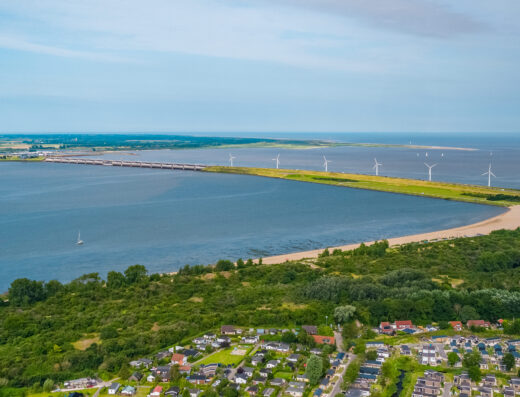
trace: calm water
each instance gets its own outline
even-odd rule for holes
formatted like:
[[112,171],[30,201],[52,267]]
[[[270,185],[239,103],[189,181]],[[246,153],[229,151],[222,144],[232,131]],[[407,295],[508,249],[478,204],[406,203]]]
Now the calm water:
[[[330,161],[328,171],[373,174],[374,157],[383,164],[380,168],[380,175],[421,179],[427,179],[428,171],[424,163],[437,164],[432,171],[434,180],[462,183],[487,185],[487,177],[482,175],[491,163],[493,172],[496,176],[492,181],[492,186],[516,188],[520,190],[520,134],[493,135],[471,134],[456,135],[434,134],[420,134],[416,136],[405,134],[331,134],[318,137],[343,142],[406,144],[441,146],[473,148],[478,150],[470,151],[369,147],[340,147],[320,149],[293,150],[285,149],[215,149],[143,151],[131,155],[118,153],[106,154],[103,158],[152,161],[181,162],[217,165],[227,165],[230,152],[235,157],[234,165],[241,166],[274,167],[275,163],[272,159],[279,154],[282,168],[323,170],[323,155]],[[311,139],[318,135],[297,134],[273,136]]]
[[[447,201],[246,176],[208,174],[191,172],[86,166],[58,164],[0,163],[0,291],[6,290],[13,279],[23,277],[45,280],[56,279],[67,281],[87,272],[99,272],[104,276],[108,270],[124,270],[128,265],[141,263],[153,271],[172,271],[185,264],[213,263],[220,258],[232,259],[264,256],[436,230],[475,222],[500,213],[503,209]],[[82,247],[75,244],[79,229],[85,243]],[[193,152],[175,152],[179,155],[193,155]]]

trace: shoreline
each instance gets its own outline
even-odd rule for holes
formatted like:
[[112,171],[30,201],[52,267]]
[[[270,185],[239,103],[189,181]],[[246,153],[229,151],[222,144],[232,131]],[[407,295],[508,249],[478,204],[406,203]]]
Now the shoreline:
[[[476,223],[458,227],[419,234],[390,238],[387,239],[390,246],[396,246],[416,242],[436,240],[450,239],[462,237],[474,237],[478,235],[487,235],[494,231],[504,229],[509,230],[513,230],[520,227],[520,205],[507,207],[507,211],[501,214]],[[320,249],[290,253],[266,257],[261,259],[263,264],[277,264],[292,261],[306,259],[315,259],[327,248],[331,251],[335,249],[340,249],[344,251],[352,250],[357,248],[363,243],[356,243],[339,246],[331,247],[326,247]],[[364,242],[365,245],[371,245],[376,241]],[[257,258],[254,262],[258,262]]]

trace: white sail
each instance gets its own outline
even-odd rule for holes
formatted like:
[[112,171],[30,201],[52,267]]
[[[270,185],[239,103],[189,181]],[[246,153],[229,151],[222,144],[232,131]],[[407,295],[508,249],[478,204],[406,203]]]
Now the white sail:
[[81,245],[83,244],[83,240],[81,240],[80,230],[78,233],[77,245]]

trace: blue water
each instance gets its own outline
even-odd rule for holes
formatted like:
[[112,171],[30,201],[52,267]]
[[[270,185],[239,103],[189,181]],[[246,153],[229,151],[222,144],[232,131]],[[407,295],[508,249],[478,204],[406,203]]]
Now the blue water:
[[[67,281],[88,272],[98,272],[103,276],[110,270],[124,270],[127,266],[138,263],[155,272],[175,270],[186,264],[209,264],[220,258],[234,259],[264,256],[423,232],[469,224],[503,212],[500,208],[439,200],[248,176],[209,174],[192,172],[40,163],[0,163],[0,291],[6,290],[12,280],[21,277],[44,280],[55,279]],[[79,229],[85,243],[82,247],[75,244]],[[152,152],[141,156],[171,156],[167,153]],[[291,151],[299,155],[315,155],[313,151]],[[191,156],[197,151],[182,151],[174,155]],[[270,153],[261,151],[252,151],[259,156]]]
[[[263,134],[265,137],[313,139],[318,138],[343,142],[401,144],[409,144],[431,146],[456,147],[477,149],[473,151],[374,147],[341,147],[298,150],[269,148],[265,149],[210,149],[143,151],[131,154],[115,153],[105,154],[102,158],[154,161],[197,163],[215,165],[227,165],[230,152],[235,157],[234,166],[275,167],[273,159],[280,153],[281,168],[323,170],[323,155],[330,161],[328,171],[373,174],[374,157],[383,164],[380,168],[380,175],[421,179],[428,179],[428,170],[424,163],[438,165],[432,169],[433,180],[462,183],[487,185],[487,177],[482,175],[491,163],[493,173],[497,176],[492,179],[492,186],[520,189],[520,134],[403,134],[375,133],[366,134]],[[262,134],[251,134],[257,136]]]

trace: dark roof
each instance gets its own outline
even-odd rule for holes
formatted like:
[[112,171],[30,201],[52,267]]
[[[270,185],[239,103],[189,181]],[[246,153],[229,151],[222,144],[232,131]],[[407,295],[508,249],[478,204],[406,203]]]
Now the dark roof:
[[206,380],[206,375],[200,374],[194,374],[187,377],[191,380]]
[[231,325],[225,325],[221,326],[221,331],[222,333],[227,332],[235,332],[235,327]]
[[177,386],[171,386],[165,393],[165,395],[178,395],[180,391],[180,388]]
[[318,333],[318,329],[317,326],[313,325],[303,325],[302,328],[304,330],[309,334],[314,335]]
[[379,374],[380,371],[379,368],[367,367],[361,367],[359,371],[360,373],[373,374]]

